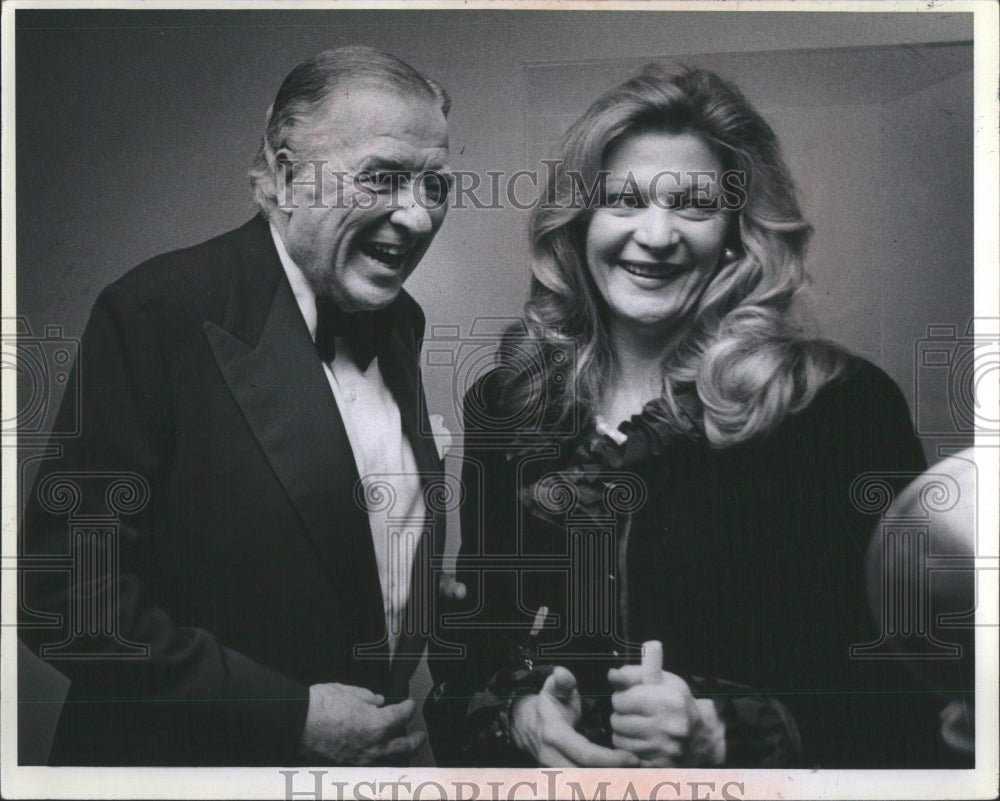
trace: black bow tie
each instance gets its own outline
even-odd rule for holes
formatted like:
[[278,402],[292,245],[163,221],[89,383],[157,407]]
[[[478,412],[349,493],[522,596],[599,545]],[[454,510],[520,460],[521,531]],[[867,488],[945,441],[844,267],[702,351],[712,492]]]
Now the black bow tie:
[[325,298],[316,298],[317,320],[315,345],[320,358],[325,362],[332,362],[336,354],[335,337],[340,337],[348,344],[355,363],[363,373],[378,353],[381,344],[390,324],[390,317],[386,310],[357,312],[351,313],[341,310],[332,299]]

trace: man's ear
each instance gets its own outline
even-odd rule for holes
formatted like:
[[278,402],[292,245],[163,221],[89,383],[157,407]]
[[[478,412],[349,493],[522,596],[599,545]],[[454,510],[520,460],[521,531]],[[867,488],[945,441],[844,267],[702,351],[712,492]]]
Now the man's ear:
[[291,152],[288,148],[281,148],[275,154],[275,169],[276,183],[281,184],[285,184],[290,183],[297,161]]
[[297,161],[288,148],[281,148],[275,154],[274,167],[272,173],[273,191],[278,210],[287,211],[292,202],[293,192],[293,183]]

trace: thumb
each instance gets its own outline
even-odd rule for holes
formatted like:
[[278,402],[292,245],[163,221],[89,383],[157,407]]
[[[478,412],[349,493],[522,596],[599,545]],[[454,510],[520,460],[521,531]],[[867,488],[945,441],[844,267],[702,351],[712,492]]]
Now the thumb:
[[450,600],[464,600],[467,594],[467,590],[465,584],[458,581],[453,574],[443,574],[439,583],[439,591],[444,598]]
[[557,665],[552,673],[546,680],[541,690],[547,693],[560,701],[567,701],[571,699],[577,687],[577,683],[574,675],[567,669]]
[[643,642],[641,667],[642,675],[642,684],[653,685],[661,683],[663,666],[663,651],[662,642],[655,640]]

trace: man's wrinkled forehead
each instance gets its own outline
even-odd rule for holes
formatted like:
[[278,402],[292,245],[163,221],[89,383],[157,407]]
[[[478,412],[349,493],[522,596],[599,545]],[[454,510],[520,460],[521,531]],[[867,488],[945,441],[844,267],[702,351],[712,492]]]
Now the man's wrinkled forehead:
[[434,148],[448,150],[447,122],[438,99],[428,91],[408,91],[371,82],[353,81],[342,85],[329,94],[317,114],[312,127],[318,136],[331,144],[354,148],[359,147],[370,140],[395,139],[423,149]]

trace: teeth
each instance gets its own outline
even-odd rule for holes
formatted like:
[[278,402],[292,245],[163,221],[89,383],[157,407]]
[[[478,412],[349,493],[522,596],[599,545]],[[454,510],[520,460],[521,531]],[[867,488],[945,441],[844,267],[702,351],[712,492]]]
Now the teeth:
[[409,250],[406,246],[373,242],[366,242],[359,247],[365,255],[391,266],[398,265]]
[[664,278],[669,276],[680,268],[671,264],[622,262],[621,267],[630,273],[641,277],[660,278]]

